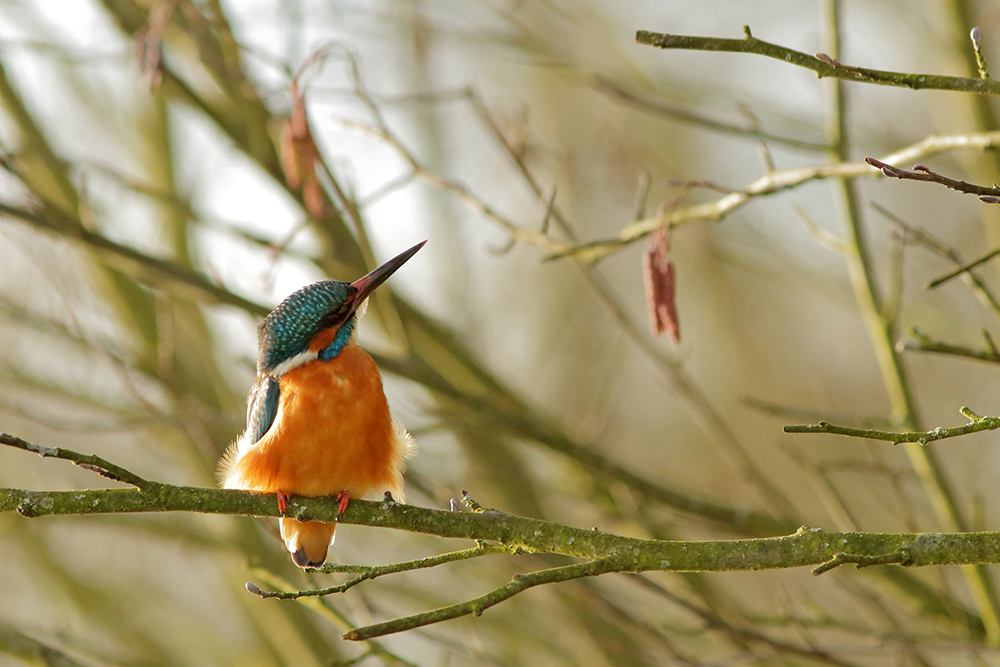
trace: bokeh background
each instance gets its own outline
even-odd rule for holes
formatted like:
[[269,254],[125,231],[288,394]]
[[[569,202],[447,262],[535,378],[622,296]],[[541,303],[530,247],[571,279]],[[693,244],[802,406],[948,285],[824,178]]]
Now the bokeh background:
[[[255,323],[287,294],[316,279],[350,280],[421,239],[430,243],[383,289],[360,327],[361,342],[379,358],[392,407],[421,445],[406,474],[408,502],[444,508],[466,488],[478,502],[510,512],[640,537],[700,539],[780,534],[802,524],[835,530],[950,530],[912,464],[923,455],[882,443],[782,434],[782,424],[817,421],[920,429],[964,423],[959,407],[1000,414],[997,367],[948,356],[906,351],[899,357],[913,399],[904,415],[894,404],[857,293],[831,236],[845,239],[844,191],[822,179],[756,199],[718,222],[691,221],[671,233],[682,341],[649,334],[640,239],[593,263],[550,258],[551,246],[609,239],[636,219],[716,200],[775,170],[830,163],[830,83],[784,63],[749,55],[657,50],[634,43],[636,29],[740,38],[745,24],[760,38],[809,53],[831,52],[829,3],[774,1],[392,0],[350,1],[5,1],[0,12],[0,429],[40,444],[98,454],[148,479],[212,486],[217,458],[244,426],[245,395],[254,375]],[[25,519],[0,515],[0,665],[332,665],[336,664],[543,665],[979,665],[997,657],[986,572],[845,568],[816,579],[807,570],[709,575],[616,576],[531,590],[483,614],[360,646],[339,639],[344,629],[469,599],[559,559],[495,557],[385,578],[309,605],[255,598],[242,584],[294,588],[328,585],[343,578],[303,574],[292,567],[269,521],[184,515]],[[954,267],[915,228],[971,259],[998,245],[996,208],[934,185],[871,178],[856,179],[857,211],[893,343],[915,325],[935,339],[984,349],[983,329],[998,335],[997,315],[960,279],[928,292],[926,282]],[[986,60],[1000,64],[1000,16],[991,2],[842,2],[839,61],[879,69],[975,76],[969,29],[980,26]],[[996,105],[973,95],[849,85],[846,94],[847,160],[879,157],[932,136],[996,130]],[[997,528],[997,435],[981,434],[931,445],[966,528]],[[330,555],[337,562],[373,564],[423,557],[468,544],[347,525]],[[0,486],[68,490],[104,485],[93,473],[12,450],[0,450]],[[921,160],[948,175],[984,184],[997,180],[997,155],[965,150]],[[978,276],[996,286],[995,269],[986,265]],[[710,517],[704,502],[730,511]]]

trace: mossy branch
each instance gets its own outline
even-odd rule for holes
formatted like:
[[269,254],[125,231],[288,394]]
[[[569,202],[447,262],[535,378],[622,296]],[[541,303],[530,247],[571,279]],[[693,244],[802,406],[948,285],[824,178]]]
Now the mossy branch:
[[1000,428],[1000,417],[987,417],[978,415],[965,406],[960,412],[969,419],[970,423],[961,426],[946,428],[941,427],[928,431],[897,432],[840,426],[821,421],[816,424],[798,425],[787,425],[782,428],[787,433],[826,433],[873,440],[887,441],[894,444],[909,443],[928,444],[934,441]]
[[[558,554],[586,559],[597,559],[613,555],[619,558],[620,572],[656,570],[716,572],[801,567],[826,562],[835,553],[843,552],[867,555],[894,552],[918,540],[926,546],[912,557],[910,565],[936,565],[978,563],[1000,563],[1000,532],[945,534],[895,533],[835,533],[805,528],[787,537],[689,542],[632,538],[493,511],[479,513],[446,511],[395,503],[354,500],[338,521],[342,523],[401,530],[445,537],[495,542],[533,552]],[[136,488],[46,491],[0,488],[0,513],[18,513],[25,517],[185,511],[209,514],[280,517],[274,496],[233,490],[159,484],[155,493]],[[337,521],[337,499],[290,497],[287,515],[303,520]],[[955,549],[930,548],[928,540],[951,544]]]
[[986,78],[974,78],[885,71],[844,65],[828,55],[822,53],[810,54],[798,51],[753,37],[749,28],[745,26],[743,39],[676,35],[639,30],[636,34],[636,41],[640,44],[666,49],[694,50],[756,54],[776,59],[815,72],[818,78],[831,77],[856,82],[919,89],[943,90],[1000,95],[1000,82]]
[[[424,561],[413,561],[376,568],[348,567],[368,578],[442,564],[489,553],[548,553],[578,558],[585,562],[520,575],[508,584],[474,600],[352,631],[344,636],[351,639],[365,639],[482,611],[533,586],[610,573],[629,573],[651,571],[716,572],[819,566],[817,574],[847,562],[862,565],[896,563],[907,566],[1000,563],[1000,532],[954,533],[883,533],[831,532],[804,527],[790,535],[758,539],[681,541],[639,539],[512,515],[473,504],[471,512],[446,511],[399,504],[388,497],[382,502],[352,501],[346,512],[338,516],[338,499],[293,497],[289,499],[286,515],[302,520],[332,521],[478,541],[478,548],[443,555]],[[216,514],[280,517],[275,496],[232,490],[180,486],[148,481],[106,461],[64,449],[40,447],[1,433],[0,443],[86,465],[100,472],[113,469],[119,478],[144,481],[140,487],[45,492],[0,487],[0,513],[17,513],[25,517],[183,511]],[[295,599],[308,593],[275,596]]]
[[538,571],[513,577],[509,583],[473,600],[379,623],[353,630],[343,635],[344,639],[356,641],[367,640],[469,615],[480,616],[485,610],[535,586],[572,580],[613,572],[620,572],[619,565],[614,557],[597,560]]
[[[393,529],[505,545],[504,551],[559,554],[589,560],[620,556],[628,566],[619,571],[669,570],[674,571],[729,571],[786,568],[819,564],[830,559],[829,540],[838,541],[837,552],[871,555],[898,551],[913,541],[934,535],[967,545],[951,554],[928,553],[911,557],[911,565],[957,564],[979,562],[1000,563],[1000,552],[983,556],[983,540],[1000,542],[1000,533],[923,534],[919,533],[832,533],[803,527],[791,536],[694,542],[632,538],[504,513],[472,504],[474,512],[430,509],[396,503],[389,497],[379,503],[353,499],[345,512],[340,515],[337,498],[290,496],[285,515],[304,521],[326,521]],[[25,517],[185,511],[208,514],[280,517],[275,496],[242,491],[145,482],[144,487],[50,491],[0,488],[0,513],[17,513]],[[22,449],[74,461],[91,458],[64,448],[44,448],[1,433],[0,444],[12,444]],[[962,410],[977,424],[1000,425],[1000,418],[978,417],[966,408]],[[463,551],[440,557],[441,563],[463,559]],[[494,553],[493,549],[480,545],[471,555]],[[142,478],[109,463],[125,477]],[[420,567],[397,567],[396,572]],[[809,535],[822,535],[823,539],[810,539]],[[884,432],[870,431],[873,436]]]

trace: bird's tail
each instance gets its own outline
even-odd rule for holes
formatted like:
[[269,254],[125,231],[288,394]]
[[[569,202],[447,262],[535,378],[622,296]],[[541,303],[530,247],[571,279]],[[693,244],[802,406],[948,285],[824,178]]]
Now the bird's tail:
[[335,536],[336,524],[332,523],[312,522],[303,522],[288,518],[282,518],[280,522],[281,535],[294,563],[301,568],[318,567],[325,562],[328,548],[333,543]]

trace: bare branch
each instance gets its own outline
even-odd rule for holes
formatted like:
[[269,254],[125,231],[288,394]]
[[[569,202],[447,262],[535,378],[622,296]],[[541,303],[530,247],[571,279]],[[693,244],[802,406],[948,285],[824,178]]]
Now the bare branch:
[[509,547],[498,544],[479,543],[475,548],[441,554],[437,556],[379,566],[324,564],[319,570],[326,574],[341,573],[355,573],[359,575],[339,585],[327,588],[292,592],[269,592],[263,591],[253,583],[247,582],[246,587],[248,591],[262,598],[271,598],[285,600],[292,600],[304,597],[317,597],[344,592],[365,581],[392,574],[433,567],[446,563],[455,562],[495,554],[519,554],[527,552],[517,547]]
[[74,451],[62,448],[37,445],[6,433],[0,433],[0,444],[6,445],[27,451],[33,452],[43,457],[53,457],[73,462],[77,466],[96,473],[109,479],[132,485],[144,490],[154,489],[158,484],[147,480],[121,467],[107,461],[95,455],[84,455]]
[[480,597],[461,603],[356,629],[344,634],[343,638],[349,640],[366,640],[412,629],[472,614],[478,617],[487,609],[533,587],[544,584],[561,582],[618,571],[618,559],[609,558],[544,570],[527,574],[515,575],[508,584]]
[[997,248],[974,260],[957,268],[950,272],[931,281],[927,285],[927,289],[933,289],[987,262],[1000,254],[1000,248]]
[[[749,183],[739,190],[713,201],[677,209],[661,219],[655,216],[631,223],[622,229],[615,237],[591,242],[552,252],[550,258],[573,257],[593,262],[619,251],[664,224],[675,227],[694,222],[718,222],[752,200],[797,187],[810,181],[832,178],[870,177],[881,174],[863,162],[834,162],[828,164],[779,170],[768,173]],[[933,136],[884,157],[880,161],[888,164],[903,163],[953,150],[968,148],[986,149],[1000,146],[1000,131],[963,135]]]
[[924,445],[934,441],[1000,428],[1000,417],[986,417],[977,415],[964,406],[960,411],[970,420],[969,424],[957,427],[944,428],[940,427],[927,432],[894,432],[834,425],[821,420],[818,424],[798,425],[787,425],[782,428],[787,433],[826,433],[873,440],[889,441],[894,444],[907,443],[917,443]]
[[744,26],[744,39],[674,35],[640,30],[635,35],[638,43],[664,49],[696,50],[756,54],[772,58],[816,72],[818,78],[831,77],[856,82],[921,89],[948,90],[1000,95],[1000,84],[988,78],[973,78],[884,71],[844,65],[832,57],[823,53],[809,54],[758,39],[751,35],[749,27]]
[[991,187],[981,186],[941,175],[920,164],[914,166],[913,172],[893,166],[871,157],[867,157],[864,162],[881,170],[883,175],[900,179],[921,181],[938,183],[956,191],[977,195],[982,200],[988,203],[1000,203],[1000,188],[995,186]]
[[[892,222],[901,232],[903,243],[917,245],[926,249],[960,267],[964,265],[962,257],[959,252],[924,229],[909,224],[881,205],[873,203],[873,207]],[[973,290],[979,300],[1000,317],[1000,303],[983,280],[969,270],[959,272]]]
[[592,80],[595,89],[637,109],[685,122],[717,132],[750,138],[760,141],[767,141],[795,148],[812,151],[824,151],[830,148],[821,142],[793,138],[762,131],[756,127],[749,128],[733,123],[716,120],[662,100],[656,99],[649,95],[632,91],[605,77],[598,75]]
[[728,622],[713,611],[699,606],[673,593],[647,576],[639,574],[630,578],[641,586],[661,596],[698,617],[708,629],[714,630],[737,641],[759,642],[779,653],[796,655],[839,667],[854,667],[854,663],[849,663],[837,658],[829,652],[816,647],[804,647],[772,638],[750,627],[741,627]]
[[902,341],[901,349],[908,351],[928,352],[946,354],[994,363],[1000,363],[1000,353],[993,347],[991,339],[987,338],[988,349],[979,349],[947,343],[932,339],[919,329],[911,328],[912,339],[906,339]]

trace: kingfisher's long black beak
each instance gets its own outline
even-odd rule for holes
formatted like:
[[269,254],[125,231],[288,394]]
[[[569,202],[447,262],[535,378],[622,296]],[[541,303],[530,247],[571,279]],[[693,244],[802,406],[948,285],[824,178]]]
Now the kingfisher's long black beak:
[[427,241],[425,240],[391,259],[361,278],[351,284],[357,291],[354,297],[355,308],[361,305],[369,295],[417,252]]

